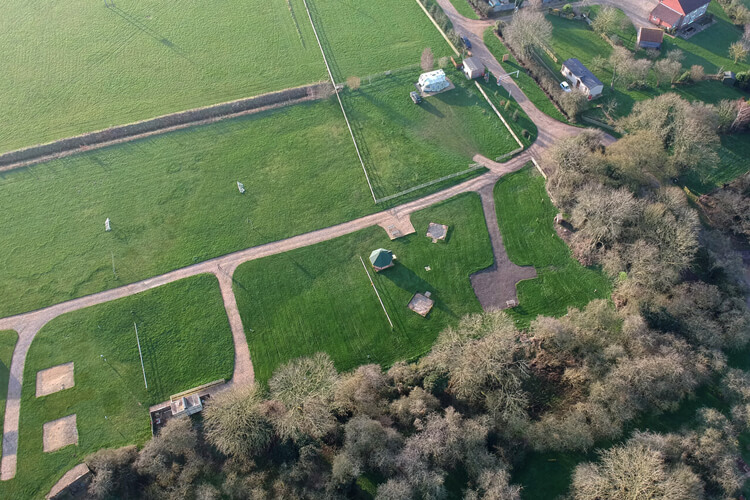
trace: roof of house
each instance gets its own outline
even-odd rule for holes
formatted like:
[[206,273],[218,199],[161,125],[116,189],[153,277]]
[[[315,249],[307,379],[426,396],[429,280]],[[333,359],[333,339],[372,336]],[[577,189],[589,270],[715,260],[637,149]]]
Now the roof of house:
[[639,40],[643,42],[662,43],[664,34],[663,30],[656,28],[645,28],[641,27],[643,28],[639,28]]
[[464,67],[467,68],[472,71],[477,70],[481,70],[483,69],[483,65],[477,58],[473,57],[469,57],[465,59],[464,58],[463,63]]
[[376,267],[383,267],[387,266],[391,264],[393,260],[393,255],[391,251],[381,248],[380,248],[371,252],[370,257],[371,264]]
[[681,19],[682,15],[679,13],[663,4],[659,4],[653,9],[651,13],[651,17],[658,19],[672,26],[676,25]]
[[572,73],[579,79],[580,79],[587,88],[591,89],[603,84],[597,77],[576,58],[572,58],[565,61],[563,64]]
[[708,0],[660,0],[660,3],[681,14],[686,15],[711,2]]

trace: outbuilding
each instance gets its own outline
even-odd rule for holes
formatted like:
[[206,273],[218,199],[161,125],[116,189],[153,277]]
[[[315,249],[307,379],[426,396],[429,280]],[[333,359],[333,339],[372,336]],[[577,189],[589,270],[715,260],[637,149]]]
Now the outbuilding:
[[391,251],[381,248],[380,248],[371,252],[369,259],[375,271],[381,271],[394,266],[394,262],[395,257]]
[[445,89],[450,86],[450,84],[443,69],[437,70],[421,74],[418,81],[417,86],[422,92],[429,93],[438,92]]
[[570,58],[563,63],[561,72],[574,88],[586,94],[591,99],[602,94],[603,90],[603,83],[587,68],[576,58]]
[[478,78],[484,76],[484,65],[475,57],[469,57],[463,60],[463,71],[467,78],[468,79],[473,79]]
[[637,45],[642,48],[649,49],[660,49],[663,41],[663,37],[664,33],[662,29],[656,28],[647,28],[641,27],[638,32]]

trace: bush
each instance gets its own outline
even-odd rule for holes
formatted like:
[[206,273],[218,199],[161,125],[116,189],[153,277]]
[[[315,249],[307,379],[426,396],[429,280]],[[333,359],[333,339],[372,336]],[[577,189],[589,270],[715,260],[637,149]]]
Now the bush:
[[527,129],[523,129],[521,133],[524,138],[528,139],[530,138],[530,134],[528,130]]
[[736,84],[739,89],[746,91],[750,91],[750,71],[740,73],[736,74]]
[[508,111],[510,108],[511,104],[510,100],[506,100],[504,106],[503,106],[505,111]]
[[518,110],[515,110],[512,115],[512,120],[517,123],[519,115]]

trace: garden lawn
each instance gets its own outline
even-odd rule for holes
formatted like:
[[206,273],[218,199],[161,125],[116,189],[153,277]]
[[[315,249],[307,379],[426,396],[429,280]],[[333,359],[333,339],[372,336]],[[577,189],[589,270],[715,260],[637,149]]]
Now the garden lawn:
[[[529,100],[541,111],[551,117],[564,123],[568,123],[565,117],[559,110],[542,89],[537,84],[534,80],[518,62],[495,34],[494,28],[490,27],[484,33],[484,43],[493,55],[508,73],[515,71],[520,71],[515,81]],[[509,54],[509,59],[505,62],[501,62],[504,54]]]
[[707,194],[742,175],[750,170],[750,133],[746,132],[742,134],[721,135],[721,146],[718,152],[721,160],[718,166],[712,169],[700,167],[682,176],[680,180],[692,192],[698,195]]
[[[612,73],[607,69],[595,69],[592,64],[594,57],[599,56],[607,59],[612,51],[612,47],[583,21],[567,19],[548,14],[547,19],[553,24],[553,36],[551,48],[558,58],[558,63],[553,62],[546,53],[541,53],[540,57],[549,68],[553,77],[561,82],[562,76],[559,71],[562,62],[571,57],[579,58],[604,84],[604,94],[597,102],[602,102],[613,98],[617,100],[618,106],[614,115],[620,117],[629,114],[635,102],[652,98],[666,92],[675,92],[684,98],[693,101],[698,100],[713,104],[725,99],[747,98],[745,94],[735,88],[726,86],[717,81],[703,81],[696,84],[680,85],[673,89],[663,82],[660,88],[655,87],[656,81],[652,71],[650,78],[650,87],[643,89],[628,89],[618,81],[613,91],[610,87]],[[693,64],[702,64],[708,73],[715,72],[720,65],[727,69],[748,69],[747,64],[727,65],[728,44],[740,38],[740,32],[727,21],[720,21],[703,32],[687,40],[664,38],[671,40],[663,45],[661,57],[665,57],[669,50],[677,47],[669,44],[677,44],[685,54],[683,65],[686,70]],[[595,111],[589,112],[600,119],[604,116]],[[715,36],[717,40],[716,45],[712,45]],[[637,57],[644,57],[641,51]]]
[[[614,41],[616,39],[623,43],[621,44],[633,52],[635,49],[637,38],[637,31],[631,20],[628,17],[622,10],[616,8],[617,16],[617,25],[614,31],[606,35]],[[587,6],[591,20],[595,20],[602,7],[598,5]]]
[[[479,197],[475,194],[465,194],[414,214],[410,217],[417,233],[390,242],[383,228],[375,227],[313,246],[242,264],[234,274],[234,287],[249,346],[257,380],[265,382],[279,365],[292,359],[322,351],[330,354],[338,370],[348,370],[362,364],[375,363],[387,366],[397,360],[413,358],[428,351],[440,331],[467,314],[482,312],[471,285],[469,275],[492,264],[493,256]],[[395,267],[375,274],[369,262],[370,252],[381,247],[391,250],[397,257]],[[425,319],[408,309],[407,305],[414,293],[431,291],[435,306]],[[449,225],[448,241],[433,244],[425,235],[429,222]],[[392,331],[359,258],[363,259],[395,327]]]
[[[230,252],[339,223],[383,208],[374,205],[337,102],[333,99],[306,103],[118,145],[0,174],[3,209],[0,213],[0,252],[4,257],[0,272],[0,318],[140,280]],[[111,219],[112,232],[104,232],[104,219]],[[237,180],[245,184],[246,194],[238,193]]]
[[0,107],[3,111],[3,125],[0,129],[0,152],[178,111],[250,96],[327,79],[324,64],[301,0],[268,2],[260,0],[226,0],[222,2],[119,0],[109,9],[102,1],[72,0],[61,2],[42,0],[37,2],[12,2],[4,5],[0,23],[0,50],[3,55],[3,77],[0,81]]
[[[63,315],[51,321],[37,334],[30,348],[25,365],[22,395],[17,476],[13,480],[0,484],[0,495],[4,498],[40,498],[68,470],[89,454],[101,448],[143,443],[150,438],[149,406],[168,400],[171,395],[219,379],[230,379],[233,370],[234,352],[231,332],[216,278],[212,275],[199,275],[132,296]],[[48,453],[42,453],[42,427],[43,423],[76,413],[79,444]],[[36,399],[35,392],[37,371],[68,362],[74,362],[75,387]],[[145,389],[134,329],[134,321],[137,326],[149,389]]]
[[382,0],[366,2],[354,0],[307,0],[313,19],[336,82],[344,82],[348,77],[355,76],[360,77],[406,67],[419,67],[422,51],[430,47],[437,63],[438,57],[453,55],[450,47],[415,0]]
[[477,20],[480,18],[474,10],[467,0],[449,0],[458,13],[465,17],[469,19]]
[[463,74],[450,67],[445,72],[457,88],[424,99],[418,106],[408,97],[419,77],[419,70],[406,70],[372,80],[364,80],[358,90],[348,89],[342,93],[342,98],[355,134],[377,198],[382,198],[439,178],[465,170],[472,164],[472,157],[478,153],[491,159],[518,148],[516,142],[472,82],[467,81]]
[[520,282],[517,286],[519,305],[508,311],[525,326],[538,315],[559,316],[567,312],[568,307],[581,308],[592,300],[609,297],[611,289],[608,279],[599,271],[581,266],[571,255],[570,249],[556,234],[553,220],[557,211],[546,194],[544,180],[530,165],[521,170],[505,176],[496,184],[494,193],[499,225],[505,247],[511,261],[520,266],[534,266],[538,274],[537,278]]
[[18,336],[16,332],[11,330],[0,331],[0,435],[4,424],[4,414],[9,380],[11,360]]

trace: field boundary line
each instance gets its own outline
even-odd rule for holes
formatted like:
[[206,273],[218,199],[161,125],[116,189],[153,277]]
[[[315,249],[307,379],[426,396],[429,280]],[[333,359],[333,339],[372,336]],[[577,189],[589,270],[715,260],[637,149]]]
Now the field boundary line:
[[306,85],[188,110],[121,125],[7,152],[0,154],[0,172],[8,171],[92,150],[192,127],[199,126],[310,101],[322,99],[330,92],[327,88],[329,84],[325,82]]
[[365,166],[357,143],[341,99],[339,94],[339,90],[337,86],[329,65],[310,12],[306,0],[302,0],[304,5],[320,50],[335,93],[355,148],[359,160],[366,178],[370,192],[375,203],[377,204],[377,200],[368,174]]
[[413,192],[426,187],[457,177],[485,168],[483,165],[475,164],[465,170],[444,176],[440,178],[429,181],[402,191],[376,200],[376,203],[380,203],[388,201]]
[[386,309],[378,291],[361,256],[359,258],[367,275],[371,285],[376,294],[377,297],[383,310],[390,325],[392,330],[395,328]]

